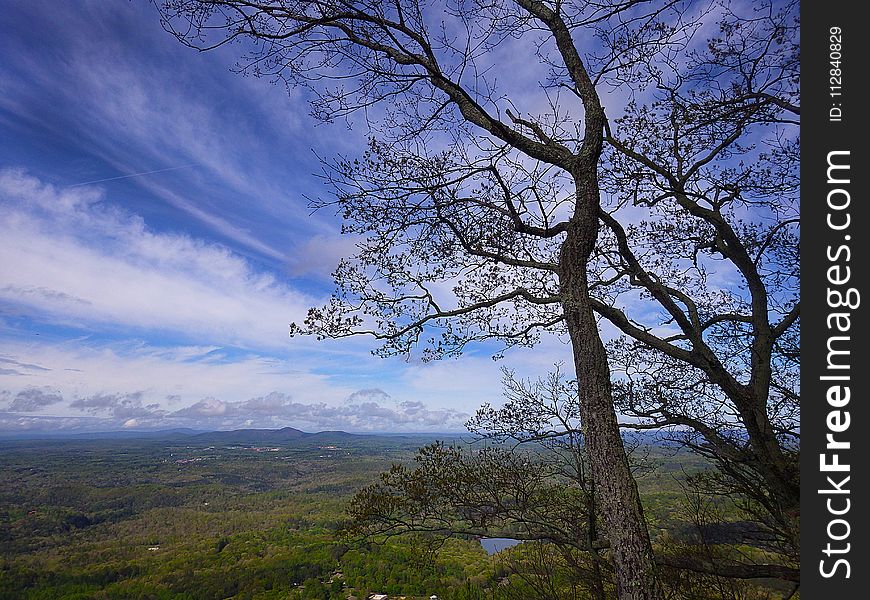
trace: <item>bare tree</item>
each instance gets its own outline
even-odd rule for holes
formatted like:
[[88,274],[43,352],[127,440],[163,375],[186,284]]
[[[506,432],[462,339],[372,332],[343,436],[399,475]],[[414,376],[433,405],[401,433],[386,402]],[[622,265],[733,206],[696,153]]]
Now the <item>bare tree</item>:
[[[792,7],[744,15],[713,3],[598,0],[571,2],[535,0],[427,2],[421,1],[168,0],[160,5],[165,26],[183,42],[201,49],[239,40],[247,53],[240,69],[307,88],[315,117],[327,120],[364,117],[373,135],[365,156],[328,161],[324,174],[336,197],[314,204],[335,207],[345,219],[345,231],[363,236],[357,256],[341,263],[335,274],[339,289],[328,306],[313,311],[293,332],[329,337],[369,334],[382,341],[381,354],[405,354],[420,345],[427,359],[459,354],[468,343],[497,339],[506,346],[533,345],[544,331],[568,336],[572,350],[589,464],[611,548],[620,598],[660,598],[661,591],[638,492],[627,461],[614,404],[614,381],[596,318],[602,316],[636,342],[643,359],[611,349],[625,376],[615,378],[619,402],[645,420],[639,426],[678,426],[699,433],[704,441],[696,446],[728,461],[735,446],[744,457],[769,459],[759,470],[774,513],[788,513],[796,504],[786,436],[770,419],[775,364],[787,370],[788,353],[777,351],[794,332],[798,307],[787,291],[794,280],[792,210],[771,200],[793,189],[794,141],[784,130],[795,112]],[[666,373],[665,364],[703,382],[706,401],[686,402],[686,386],[667,387],[637,374]],[[716,287],[709,282],[714,259],[729,263],[739,278]],[[609,122],[601,98],[619,105],[609,87],[630,101],[622,118]],[[711,402],[734,408],[731,419],[708,426]],[[787,382],[777,396],[787,402],[794,391]],[[743,432],[720,444],[732,424]],[[781,142],[765,154],[747,148]],[[524,53],[528,60],[516,62],[507,53]],[[711,37],[704,25],[722,23]],[[659,306],[658,312],[642,308],[649,300]]]
[[[799,493],[799,259],[798,252],[799,180],[798,95],[799,53],[796,3],[777,6],[761,4],[739,14],[723,8],[716,33],[703,47],[665,61],[633,63],[631,72],[612,73],[616,81],[633,81],[641,70],[655,87],[649,104],[632,103],[605,136],[610,149],[604,188],[612,192],[609,208],[600,215],[609,233],[599,248],[598,294],[595,309],[627,336],[610,344],[611,365],[625,376],[617,378],[617,398],[622,414],[636,416],[635,428],[668,428],[673,438],[717,462],[718,472],[704,483],[751,500],[750,510],[779,540],[782,551],[792,555],[797,564]],[[621,206],[643,210],[641,217],[628,224],[617,219]],[[639,292],[646,302],[619,304],[618,297]]]

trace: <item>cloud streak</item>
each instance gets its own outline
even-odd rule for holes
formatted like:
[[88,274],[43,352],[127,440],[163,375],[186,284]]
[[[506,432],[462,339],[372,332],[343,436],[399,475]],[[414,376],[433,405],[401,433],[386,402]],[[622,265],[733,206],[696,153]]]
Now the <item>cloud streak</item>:
[[159,233],[147,227],[142,219],[106,201],[100,191],[89,187],[55,188],[19,170],[0,170],[0,235],[0,262],[6,266],[0,279],[0,300],[23,308],[44,319],[93,326],[137,328],[141,330],[169,331],[200,342],[264,348],[287,347],[287,323],[302,316],[314,300],[277,281],[273,275],[255,269],[247,260],[222,246],[179,234]]
[[188,165],[183,165],[136,173],[122,175],[118,176],[99,179],[83,182],[68,185],[67,187],[72,188],[85,185],[95,184],[125,179],[147,175],[155,174],[173,171],[181,169],[188,168],[195,166],[193,163]]

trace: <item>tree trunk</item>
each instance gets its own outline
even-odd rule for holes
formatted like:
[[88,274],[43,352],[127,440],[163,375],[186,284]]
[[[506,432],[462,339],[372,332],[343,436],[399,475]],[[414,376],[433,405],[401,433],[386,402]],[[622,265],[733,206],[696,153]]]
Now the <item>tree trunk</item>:
[[577,182],[577,201],[574,215],[560,254],[560,284],[567,327],[571,341],[579,392],[581,415],[595,488],[602,511],[616,571],[618,597],[622,600],[661,600],[662,593],[657,577],[653,552],[636,484],[628,463],[613,403],[609,364],[589,298],[587,266],[597,238],[599,197],[597,177],[594,167],[574,177]]

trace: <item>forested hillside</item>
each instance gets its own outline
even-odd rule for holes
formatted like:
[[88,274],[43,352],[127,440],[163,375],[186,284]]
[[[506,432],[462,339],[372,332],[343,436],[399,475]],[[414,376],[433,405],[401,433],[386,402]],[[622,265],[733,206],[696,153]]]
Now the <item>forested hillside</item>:
[[[207,599],[364,598],[379,592],[391,597],[459,599],[532,597],[536,583],[534,565],[548,561],[546,546],[522,545],[489,557],[476,538],[410,535],[365,539],[350,532],[347,508],[357,490],[378,480],[378,474],[394,463],[409,464],[425,438],[356,436],[339,433],[292,435],[275,431],[193,435],[177,433],[164,438],[19,440],[0,442],[0,548],[0,598],[5,600],[151,598],[181,600]],[[683,507],[680,479],[701,464],[686,453],[678,456],[654,444],[644,449],[646,467],[640,479],[654,532],[691,531],[690,520]],[[555,582],[565,597],[587,598],[577,584],[556,573]]]

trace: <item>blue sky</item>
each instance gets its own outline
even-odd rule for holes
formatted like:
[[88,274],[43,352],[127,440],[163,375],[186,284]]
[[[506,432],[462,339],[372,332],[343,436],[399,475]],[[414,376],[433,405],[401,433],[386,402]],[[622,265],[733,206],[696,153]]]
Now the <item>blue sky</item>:
[[394,431],[456,431],[479,403],[498,402],[501,365],[538,375],[564,357],[564,347],[555,339],[533,352],[513,352],[496,364],[483,347],[457,360],[427,363],[370,357],[371,342],[365,339],[325,342],[287,337],[287,325],[327,298],[332,288],[329,274],[341,256],[353,252],[353,240],[339,236],[340,222],[329,213],[310,214],[306,198],[321,194],[316,155],[359,152],[366,133],[341,124],[316,126],[300,93],[230,72],[237,48],[197,54],[162,31],[154,8],[145,2],[13,2],[0,17],[0,241],[0,430],[196,427],[215,428],[296,426],[307,430]]

